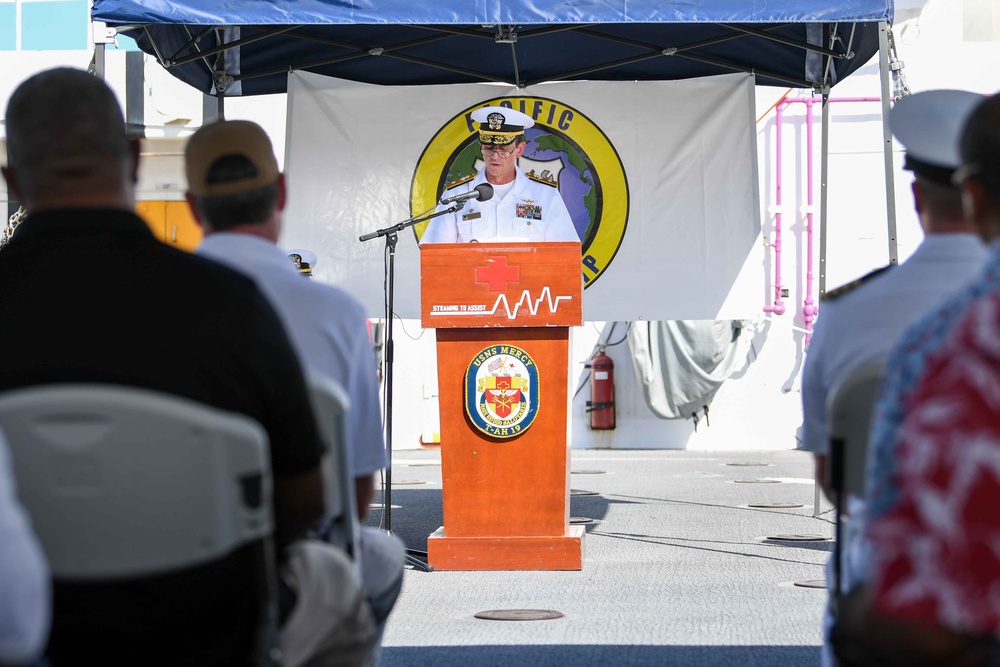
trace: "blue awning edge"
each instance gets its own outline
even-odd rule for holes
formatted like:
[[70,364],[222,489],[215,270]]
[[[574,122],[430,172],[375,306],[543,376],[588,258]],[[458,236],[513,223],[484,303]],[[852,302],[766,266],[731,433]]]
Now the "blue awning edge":
[[820,0],[759,3],[761,7],[737,7],[729,0],[695,3],[677,1],[631,0],[627,3],[576,3],[571,0],[515,0],[503,3],[444,0],[432,3],[386,2],[336,2],[332,0],[224,1],[94,0],[92,17],[125,32],[175,76],[206,93],[216,94],[221,86],[227,96],[284,92],[288,71],[303,70],[340,78],[384,85],[421,85],[497,81],[521,87],[554,80],[665,80],[707,76],[738,71],[755,73],[759,84],[819,88],[831,86],[865,64],[878,50],[880,24],[891,24],[892,0],[824,2]]

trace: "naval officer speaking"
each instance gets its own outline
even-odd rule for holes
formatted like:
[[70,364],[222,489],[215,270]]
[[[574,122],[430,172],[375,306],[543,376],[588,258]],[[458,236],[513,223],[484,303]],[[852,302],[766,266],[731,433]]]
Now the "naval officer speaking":
[[431,219],[421,239],[421,243],[439,243],[579,241],[572,219],[555,183],[530,178],[517,167],[517,161],[523,153],[526,145],[525,130],[535,124],[530,116],[515,110],[502,107],[483,107],[472,112],[471,119],[479,124],[479,142],[485,164],[473,178],[448,184],[438,211],[446,210],[454,201],[466,201],[465,206],[458,211]]

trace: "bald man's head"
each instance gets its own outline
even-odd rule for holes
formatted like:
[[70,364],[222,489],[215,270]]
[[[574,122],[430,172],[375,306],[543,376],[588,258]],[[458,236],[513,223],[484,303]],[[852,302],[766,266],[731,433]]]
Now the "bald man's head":
[[19,85],[9,100],[6,113],[8,160],[5,176],[28,210],[73,206],[128,206],[133,194],[135,171],[135,151],[126,133],[124,118],[114,94],[103,81],[84,71],[68,68],[57,68],[34,75]]

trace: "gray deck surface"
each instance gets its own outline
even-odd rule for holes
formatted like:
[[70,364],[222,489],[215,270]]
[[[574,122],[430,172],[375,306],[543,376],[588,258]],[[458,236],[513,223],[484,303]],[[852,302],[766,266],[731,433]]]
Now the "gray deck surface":
[[[818,665],[825,591],[797,586],[795,582],[820,579],[833,541],[784,542],[767,539],[780,534],[834,535],[833,514],[825,504],[818,519],[813,517],[812,461],[808,454],[793,451],[723,452],[573,450],[570,488],[598,492],[592,496],[572,495],[570,515],[593,518],[584,540],[584,567],[580,572],[428,572],[407,568],[402,595],[389,621],[383,644],[382,667],[509,666],[611,666],[618,667],[727,665],[780,667]],[[442,525],[440,455],[435,450],[401,450],[393,454],[391,529],[412,549],[425,550],[428,535]],[[562,612],[564,618],[541,621],[494,621],[475,619],[476,612],[498,609],[544,609]],[[748,503],[799,502],[804,507],[788,509],[754,509]],[[734,483],[753,478],[779,479],[781,483]],[[367,523],[378,524],[384,511],[372,509]],[[762,463],[766,466],[734,466],[730,463]]]

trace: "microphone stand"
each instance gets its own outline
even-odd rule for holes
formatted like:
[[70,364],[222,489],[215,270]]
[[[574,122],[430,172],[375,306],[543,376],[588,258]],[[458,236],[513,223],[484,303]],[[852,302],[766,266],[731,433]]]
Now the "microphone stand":
[[[387,465],[385,471],[385,485],[383,493],[383,515],[386,532],[391,533],[392,418],[393,390],[393,364],[394,360],[393,329],[394,261],[399,232],[418,223],[443,215],[457,212],[465,206],[465,200],[456,202],[447,209],[427,215],[416,216],[382,229],[360,236],[359,241],[364,242],[381,237],[386,239],[387,267],[386,296],[386,325],[384,346],[386,367],[385,376],[385,445],[387,457]],[[419,550],[406,549],[406,562],[424,571],[431,571],[432,567],[425,562],[417,559],[418,555],[427,558],[427,553]]]

